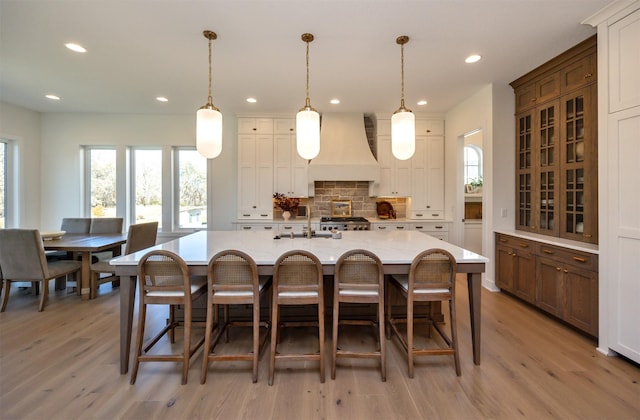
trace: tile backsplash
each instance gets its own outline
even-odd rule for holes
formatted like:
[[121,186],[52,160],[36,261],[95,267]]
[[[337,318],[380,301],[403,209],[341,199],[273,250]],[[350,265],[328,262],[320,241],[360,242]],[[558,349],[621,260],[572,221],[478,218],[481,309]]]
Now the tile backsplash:
[[[351,200],[352,204],[352,216],[358,216],[365,217],[371,220],[377,217],[376,207],[376,203],[382,201],[386,201],[390,203],[396,212],[397,219],[406,217],[406,198],[385,198],[369,197],[369,181],[315,181],[315,197],[311,197],[307,199],[301,199],[301,206],[309,204],[311,211],[312,217],[331,216],[331,200]],[[282,212],[278,209],[274,209],[274,219],[282,219]]]

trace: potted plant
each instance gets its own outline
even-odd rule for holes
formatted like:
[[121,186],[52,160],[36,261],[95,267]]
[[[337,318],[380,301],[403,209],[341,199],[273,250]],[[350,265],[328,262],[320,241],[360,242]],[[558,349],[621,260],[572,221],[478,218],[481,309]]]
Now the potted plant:
[[288,197],[283,194],[276,192],[273,196],[274,207],[279,209],[283,211],[283,216],[284,220],[288,220],[292,215],[297,213],[298,208],[300,204],[300,199],[293,197]]
[[482,192],[483,180],[481,176],[477,178],[470,179],[468,184],[467,185],[467,191],[465,192],[472,193],[480,193]]

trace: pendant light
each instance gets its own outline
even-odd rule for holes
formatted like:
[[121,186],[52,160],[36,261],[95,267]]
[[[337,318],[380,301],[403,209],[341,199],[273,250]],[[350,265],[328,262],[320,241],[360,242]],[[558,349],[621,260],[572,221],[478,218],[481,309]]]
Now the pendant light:
[[301,37],[302,41],[306,43],[306,95],[305,106],[296,114],[296,142],[298,154],[304,159],[310,160],[314,158],[319,154],[320,148],[320,117],[318,112],[310,106],[309,89],[309,43],[314,40],[314,36],[309,33],[304,33]]
[[391,144],[392,142],[392,153],[398,160],[406,160],[412,157],[415,151],[415,117],[411,110],[405,107],[404,90],[404,46],[409,40],[409,36],[401,36],[396,39],[397,44],[401,45],[401,76],[402,80],[401,89],[401,104],[399,109],[395,111],[391,119],[392,131]]
[[217,39],[217,35],[214,31],[205,30],[203,33],[204,37],[208,39],[209,63],[208,94],[207,104],[203,106],[197,111],[196,120],[196,147],[198,152],[203,156],[209,159],[214,158],[220,155],[222,148],[222,115],[219,110],[213,105],[211,92],[212,82],[212,64],[211,41]]

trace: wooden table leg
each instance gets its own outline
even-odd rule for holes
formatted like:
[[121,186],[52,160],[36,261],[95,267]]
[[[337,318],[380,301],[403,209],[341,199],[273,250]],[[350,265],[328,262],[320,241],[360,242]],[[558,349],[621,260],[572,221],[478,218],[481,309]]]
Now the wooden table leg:
[[474,364],[480,365],[481,359],[481,273],[468,273],[467,275],[470,313],[470,322],[472,337],[473,356]]
[[81,253],[81,261],[82,265],[81,272],[81,279],[78,283],[78,287],[80,287],[81,295],[82,300],[89,300],[91,297],[90,272],[91,256],[91,252],[86,251]]
[[120,298],[120,373],[125,375],[128,371],[133,318],[136,288],[136,276],[120,276],[121,283]]

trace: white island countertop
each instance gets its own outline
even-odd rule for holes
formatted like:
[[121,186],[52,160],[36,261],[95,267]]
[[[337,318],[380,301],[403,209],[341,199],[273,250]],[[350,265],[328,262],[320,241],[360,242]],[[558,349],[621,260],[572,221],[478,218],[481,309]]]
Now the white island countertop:
[[[207,265],[212,256],[225,249],[238,249],[251,255],[258,265],[272,265],[277,256],[294,249],[303,249],[316,255],[323,265],[333,265],[344,252],[354,249],[366,249],[378,255],[383,264],[409,264],[418,253],[429,248],[441,248],[450,252],[458,263],[488,263],[488,258],[417,231],[341,231],[342,239],[336,239],[321,237],[292,239],[286,235],[274,240],[275,233],[267,231],[200,231],[181,238],[157,245],[152,249],[163,249],[178,253],[189,265]],[[112,265],[135,265],[149,249],[110,260]]]

